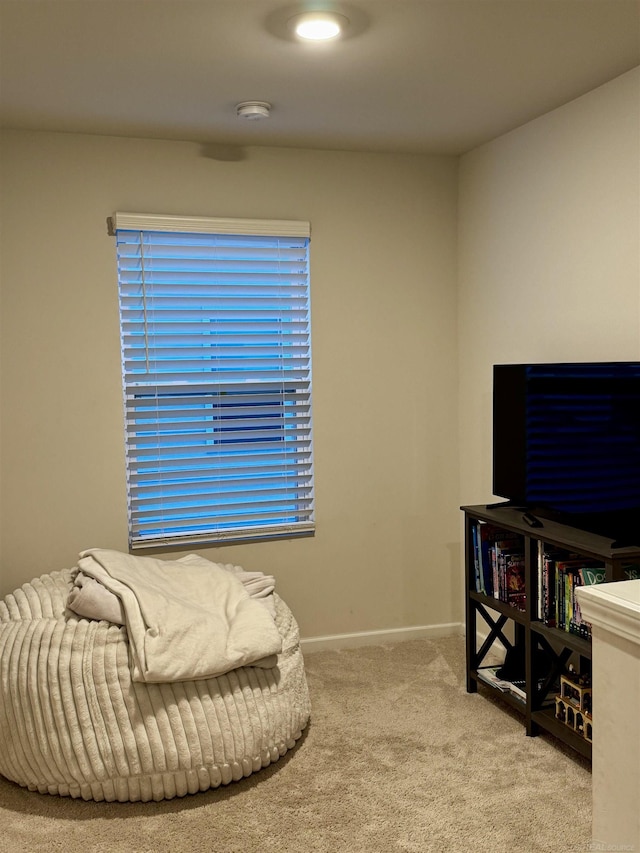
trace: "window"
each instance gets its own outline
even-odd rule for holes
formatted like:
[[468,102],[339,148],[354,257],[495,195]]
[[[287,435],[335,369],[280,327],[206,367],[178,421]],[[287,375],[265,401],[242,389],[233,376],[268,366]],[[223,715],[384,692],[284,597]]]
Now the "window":
[[302,535],[314,530],[309,281],[309,224],[300,222],[203,219],[116,213],[110,223],[116,237],[119,286],[130,542],[132,548]]

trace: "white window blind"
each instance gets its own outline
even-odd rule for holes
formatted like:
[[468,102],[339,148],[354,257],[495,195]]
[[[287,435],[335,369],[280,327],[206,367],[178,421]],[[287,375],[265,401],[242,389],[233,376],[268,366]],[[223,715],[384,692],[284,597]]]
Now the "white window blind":
[[226,220],[115,214],[110,224],[116,236],[120,306],[130,538],[131,548],[306,534],[314,530],[309,279],[309,224],[297,222]]

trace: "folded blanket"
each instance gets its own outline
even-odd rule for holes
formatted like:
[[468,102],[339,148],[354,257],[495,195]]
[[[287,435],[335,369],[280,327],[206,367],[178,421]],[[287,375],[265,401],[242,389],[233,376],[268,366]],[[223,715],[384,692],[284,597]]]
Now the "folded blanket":
[[186,560],[166,561],[99,549],[91,549],[80,554],[79,569],[86,576],[93,578],[121,600],[129,642],[130,665],[133,681],[158,682],[184,681],[214,677],[241,666],[275,664],[274,657],[282,650],[281,638],[272,617],[264,606],[250,596],[235,573],[195,555]]
[[76,571],[74,577],[74,585],[69,594],[67,601],[67,607],[78,615],[88,619],[108,621],[120,625],[125,625],[125,617],[121,602],[119,598],[94,578],[86,576],[80,571]]
[[[215,564],[228,571],[233,572],[243,585],[251,597],[263,604],[275,619],[275,603],[273,597],[273,593],[275,589],[275,577],[259,572],[246,572],[242,567],[231,564]],[[207,563],[206,559],[194,554],[179,558],[178,562],[193,565]]]
[[[94,620],[104,620],[122,625],[126,623],[120,600],[117,596],[93,578],[87,577],[77,569],[73,572],[74,586],[68,597],[67,607],[78,616]],[[263,604],[274,619],[276,613],[274,597],[275,581],[273,576],[258,572],[246,572],[239,565],[214,563],[214,565],[234,573],[241,582],[251,597]],[[192,553],[180,559],[176,562],[207,567],[213,563]]]

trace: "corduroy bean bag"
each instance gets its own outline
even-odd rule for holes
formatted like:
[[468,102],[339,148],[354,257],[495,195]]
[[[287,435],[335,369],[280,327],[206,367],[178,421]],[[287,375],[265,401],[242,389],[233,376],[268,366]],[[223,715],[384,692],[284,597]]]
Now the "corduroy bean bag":
[[284,647],[273,669],[244,666],[212,679],[154,684],[135,682],[130,677],[127,629],[108,622],[80,619],[65,608],[73,581],[70,569],[36,578],[0,601],[0,774],[30,790],[91,800],[145,801],[182,796],[236,781],[274,762],[296,743],[309,719],[310,704],[296,621],[284,601],[274,594],[277,626]]

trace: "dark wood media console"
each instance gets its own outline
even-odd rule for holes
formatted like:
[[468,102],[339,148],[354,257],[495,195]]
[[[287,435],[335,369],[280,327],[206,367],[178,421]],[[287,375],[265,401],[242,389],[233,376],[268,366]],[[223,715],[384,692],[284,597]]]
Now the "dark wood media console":
[[[570,598],[572,585],[585,583],[584,576],[612,582],[640,575],[640,547],[616,548],[612,539],[544,518],[525,520],[525,511],[508,506],[489,507],[481,505],[460,507],[465,515],[466,666],[467,692],[476,692],[479,684],[523,713],[526,735],[534,736],[544,729],[586,757],[591,758],[591,738],[597,735],[597,722],[590,719],[590,690],[599,688],[590,684],[591,663],[591,643],[588,624],[582,621]],[[496,641],[507,651],[504,667],[489,667],[490,653]],[[584,693],[589,701],[587,712],[581,707],[579,695]],[[478,627],[489,629],[486,638],[479,639]],[[505,678],[516,666],[516,679]],[[562,697],[565,690],[571,695],[567,702]],[[567,709],[570,720],[560,719]],[[591,571],[582,567],[602,566]],[[577,683],[575,692],[569,679]],[[585,691],[580,685],[589,684]]]

